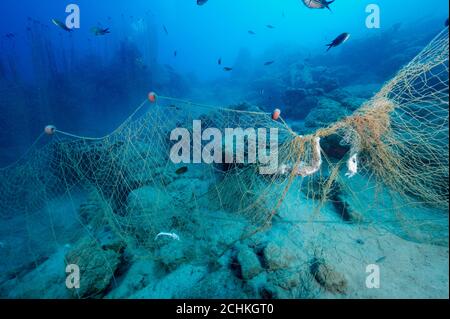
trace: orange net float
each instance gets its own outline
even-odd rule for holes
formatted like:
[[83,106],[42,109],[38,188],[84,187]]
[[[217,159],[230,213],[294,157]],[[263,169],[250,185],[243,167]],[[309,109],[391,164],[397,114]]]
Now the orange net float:
[[281,110],[279,109],[275,109],[272,114],[272,119],[276,121],[277,120],[278,120],[281,114]]
[[47,125],[44,130],[44,132],[48,135],[54,135],[56,131],[56,127],[53,125]]
[[157,99],[157,96],[155,92],[150,92],[148,95],[148,99],[151,103],[155,103]]

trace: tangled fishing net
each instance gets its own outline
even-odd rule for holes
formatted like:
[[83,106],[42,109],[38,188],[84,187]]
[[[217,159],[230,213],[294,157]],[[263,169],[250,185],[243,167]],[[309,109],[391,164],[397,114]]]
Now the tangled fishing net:
[[[199,104],[158,95],[156,103],[145,102],[114,132],[103,138],[77,136],[55,129],[43,134],[28,152],[14,164],[0,170],[0,215],[3,220],[22,214],[30,221],[36,222],[35,214],[40,222],[52,230],[52,215],[59,213],[57,205],[49,206],[50,202],[59,200],[72,203],[77,220],[89,234],[105,226],[119,238],[122,246],[133,246],[150,253],[158,244],[157,236],[164,232],[178,237],[173,239],[197,241],[201,239],[211,247],[210,256],[198,256],[199,260],[216,259],[237,241],[269,228],[283,205],[289,206],[288,195],[304,201],[312,198],[316,214],[328,202],[340,203],[343,219],[354,223],[363,222],[336,199],[336,182],[345,187],[348,195],[381,215],[393,210],[399,216],[411,207],[426,207],[446,211],[449,203],[448,174],[448,31],[443,31],[372,98],[351,115],[305,136],[298,135],[281,118],[275,121],[270,114],[255,108],[226,108]],[[202,120],[202,128],[217,128],[223,131],[227,128],[278,128],[278,169],[272,174],[259,174],[260,165],[255,163],[187,164],[183,171],[178,170],[185,164],[175,164],[168,158],[174,142],[170,138],[171,130],[180,127],[192,129],[193,120]],[[221,245],[213,245],[217,233],[211,233],[212,225],[223,225],[224,231],[239,224],[241,220],[251,221],[238,237]],[[336,159],[327,154],[325,146],[331,140],[339,143],[330,147],[344,149],[346,154]],[[359,198],[362,189],[371,193],[371,203]],[[411,219],[404,219],[405,228],[414,227]],[[80,193],[84,196],[81,204],[75,204]],[[195,255],[197,247],[191,247],[190,253]],[[31,238],[34,225],[28,225]]]

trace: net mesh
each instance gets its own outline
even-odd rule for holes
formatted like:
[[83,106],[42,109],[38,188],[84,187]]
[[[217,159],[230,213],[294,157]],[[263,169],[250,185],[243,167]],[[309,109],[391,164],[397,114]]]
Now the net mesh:
[[[188,249],[192,259],[201,262],[216,260],[235,243],[269,229],[275,218],[283,218],[281,211],[296,205],[311,205],[312,216],[290,222],[297,224],[320,222],[320,210],[330,203],[338,209],[344,221],[359,224],[369,219],[348,208],[348,201],[378,216],[395,211],[395,215],[407,231],[414,229],[414,218],[402,214],[412,207],[430,207],[446,212],[448,206],[448,31],[443,31],[371,99],[352,115],[303,137],[293,131],[283,119],[273,120],[271,115],[255,107],[241,106],[230,108],[197,104],[192,102],[159,96],[156,104],[145,102],[116,130],[106,137],[96,138],[78,136],[58,130],[50,137],[43,134],[26,154],[14,164],[0,170],[0,213],[3,220],[22,215],[30,239],[25,246],[37,254],[37,231],[44,229],[50,232],[49,242],[63,243],[69,239],[57,235],[55,215],[61,214],[61,207],[53,203],[58,201],[70,203],[76,220],[83,226],[82,231],[92,235],[100,228],[108,227],[120,240],[120,245],[137,247],[145,255],[158,259],[154,252],[160,242],[154,238],[162,232],[175,233],[184,241],[195,243]],[[170,140],[171,131],[177,127],[189,128],[192,135],[192,121],[202,119],[202,128],[272,128],[278,128],[278,155],[280,168],[275,174],[263,175],[259,172],[260,165],[249,163],[212,164],[175,164],[168,158],[174,142]],[[332,147],[343,147],[347,153],[339,159],[332,159],[325,150],[325,143]],[[212,226],[220,224],[224,234],[211,233]],[[235,236],[225,234],[233,228],[239,230]],[[294,239],[298,234],[291,232],[285,235]],[[323,148],[317,154],[317,144]],[[199,247],[200,241],[209,247]],[[203,248],[210,252],[206,257]]]

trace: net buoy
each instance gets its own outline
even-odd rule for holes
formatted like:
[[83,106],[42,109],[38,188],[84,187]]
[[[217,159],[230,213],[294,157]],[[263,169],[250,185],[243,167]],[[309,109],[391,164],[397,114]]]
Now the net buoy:
[[55,131],[56,131],[56,127],[52,125],[47,125],[49,126],[46,126],[44,130],[47,135],[54,135]]
[[281,112],[281,110],[279,109],[275,109],[272,114],[272,119],[276,121],[277,120],[279,119]]
[[155,103],[157,98],[157,96],[155,92],[151,92],[148,94],[148,98],[151,103]]

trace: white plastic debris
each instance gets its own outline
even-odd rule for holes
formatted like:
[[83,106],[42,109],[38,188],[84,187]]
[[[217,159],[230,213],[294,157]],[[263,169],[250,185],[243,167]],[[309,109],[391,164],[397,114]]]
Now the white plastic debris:
[[[313,148],[312,160],[310,165],[304,162],[300,162],[297,168],[294,172],[297,175],[304,177],[312,175],[319,171],[321,167],[322,163],[320,143],[320,138],[316,137],[314,140],[312,148]],[[293,170],[292,165],[283,164],[279,166],[277,173],[279,175],[285,175],[290,174]]]
[[156,235],[155,239],[156,241],[159,237],[163,236],[171,238],[174,240],[178,240],[178,241],[180,240],[179,236],[175,233],[160,232],[160,233]]
[[351,179],[353,177],[357,174],[358,170],[358,162],[357,155],[356,153],[350,157],[347,162],[347,166],[348,170],[346,174],[344,175]]

